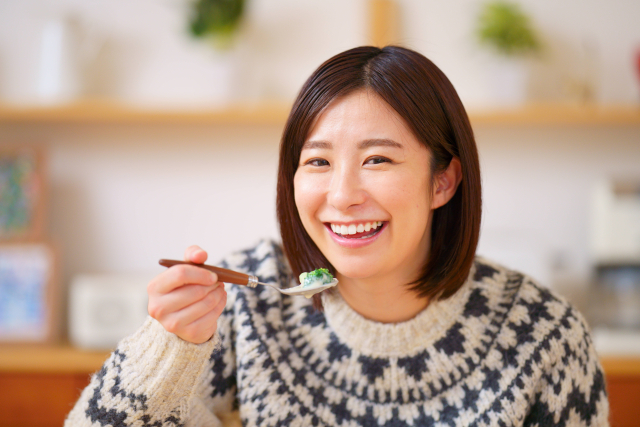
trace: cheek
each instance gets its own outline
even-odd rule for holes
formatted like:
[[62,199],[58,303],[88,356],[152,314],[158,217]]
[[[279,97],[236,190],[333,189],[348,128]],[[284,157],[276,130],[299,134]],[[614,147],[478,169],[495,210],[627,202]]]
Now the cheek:
[[311,179],[303,174],[296,173],[294,177],[294,198],[296,206],[303,223],[307,221],[308,218],[312,216],[319,205],[319,200],[318,187],[314,185]]
[[407,175],[400,175],[384,182],[373,183],[370,190],[376,199],[391,210],[399,211],[412,215],[425,210],[430,206],[430,196],[428,184],[425,180],[416,179],[415,175],[411,174]]

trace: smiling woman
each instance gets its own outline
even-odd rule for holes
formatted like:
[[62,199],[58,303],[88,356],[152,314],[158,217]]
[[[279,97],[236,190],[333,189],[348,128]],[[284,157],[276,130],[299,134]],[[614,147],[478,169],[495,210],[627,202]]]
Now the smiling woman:
[[608,408],[604,377],[583,317],[565,301],[520,273],[475,256],[481,216],[481,192],[477,150],[468,118],[451,83],[431,61],[414,51],[398,47],[361,47],[337,55],[319,67],[304,85],[292,109],[281,142],[277,202],[282,243],[266,241],[222,260],[221,266],[258,277],[259,281],[279,287],[291,286],[303,271],[330,280],[329,272],[338,278],[337,286],[314,296],[314,301],[281,293],[270,287],[221,286],[217,275],[197,265],[205,262],[208,254],[196,245],[186,249],[185,260],[191,264],[171,266],[148,284],[150,316],[136,333],[124,339],[86,389],[67,419],[67,425],[218,425],[237,409],[244,426],[420,426],[443,425],[488,426],[607,426]]

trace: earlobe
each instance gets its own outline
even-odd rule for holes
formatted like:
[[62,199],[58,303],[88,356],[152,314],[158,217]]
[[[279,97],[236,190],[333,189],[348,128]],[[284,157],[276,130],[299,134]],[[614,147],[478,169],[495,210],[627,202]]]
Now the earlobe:
[[461,163],[457,157],[453,157],[449,165],[445,171],[434,177],[434,189],[431,207],[432,209],[436,209],[446,204],[454,195],[462,179]]

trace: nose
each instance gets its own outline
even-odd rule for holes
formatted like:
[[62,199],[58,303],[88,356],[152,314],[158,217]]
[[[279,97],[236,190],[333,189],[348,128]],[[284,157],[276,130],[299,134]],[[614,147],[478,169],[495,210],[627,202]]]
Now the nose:
[[335,172],[332,178],[327,198],[328,203],[333,207],[339,211],[346,211],[353,207],[364,204],[367,198],[367,194],[362,184],[361,178],[357,172],[351,168],[345,167]]

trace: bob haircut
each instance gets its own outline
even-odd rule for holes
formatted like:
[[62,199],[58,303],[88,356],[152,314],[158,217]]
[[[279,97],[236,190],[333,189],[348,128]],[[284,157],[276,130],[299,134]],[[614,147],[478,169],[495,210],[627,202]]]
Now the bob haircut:
[[[429,150],[431,161],[431,177],[445,171],[454,157],[460,160],[462,168],[462,180],[452,199],[446,205],[434,210],[431,233],[431,247],[419,278],[407,285],[421,297],[444,299],[454,294],[466,281],[473,262],[479,237],[481,214],[481,181],[477,149],[468,116],[453,86],[440,69],[424,56],[406,48],[391,46],[381,48],[367,46],[350,49],[331,58],[320,66],[306,81],[296,99],[286,123],[281,141],[277,189],[277,215],[285,254],[295,275],[321,267],[328,267],[335,275],[335,269],[322,254],[303,227],[294,199],[294,176],[298,167],[302,147],[316,119],[332,101],[359,90],[366,90],[376,94],[394,109],[405,121],[416,137]],[[313,305],[322,308],[320,298],[316,294]]]

